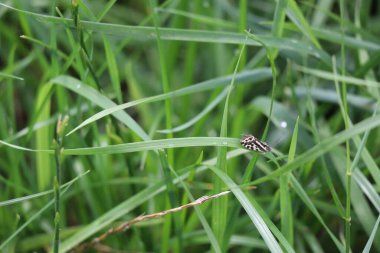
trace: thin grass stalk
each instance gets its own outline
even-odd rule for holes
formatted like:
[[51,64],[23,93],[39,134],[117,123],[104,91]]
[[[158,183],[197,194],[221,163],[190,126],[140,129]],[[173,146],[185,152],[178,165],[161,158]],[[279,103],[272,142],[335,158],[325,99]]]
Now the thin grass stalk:
[[54,238],[53,245],[54,253],[59,253],[59,247],[60,225],[60,193],[61,171],[63,152],[63,145],[64,129],[67,124],[68,118],[67,116],[63,118],[63,120],[61,116],[58,119],[56,129],[56,134],[54,142],[55,146],[55,156],[56,170],[56,174],[54,178],[54,189],[55,205],[54,226],[55,224],[54,233]]
[[[155,28],[157,45],[159,54],[160,65],[161,69],[161,77],[162,79],[163,91],[165,94],[170,92],[169,85],[169,80],[168,75],[167,64],[165,60],[165,54],[166,56],[165,50],[162,44],[161,39],[159,27],[160,23],[159,18],[156,12],[156,0],[151,0],[151,4],[153,11],[153,17]],[[165,116],[166,129],[172,129],[172,105],[170,97],[169,99],[165,99],[165,112],[166,118]],[[169,149],[168,154],[168,160],[170,165],[173,166],[174,158],[173,151]],[[173,133],[168,133],[166,137],[170,139],[173,138]]]
[[77,34],[77,38],[79,41],[80,46],[81,50],[81,55],[83,60],[95,82],[97,87],[99,91],[102,91],[102,88],[100,82],[92,65],[90,55],[85,43],[85,37],[84,35],[82,26],[80,22],[78,0],[72,0],[72,14],[74,22],[74,25],[76,29]]
[[[346,244],[345,251],[346,253],[350,253],[351,235],[351,182],[352,176],[350,154],[350,144],[348,139],[346,142],[346,182],[347,186],[346,193],[346,206],[345,229],[345,241],[346,239],[345,246]],[[341,75],[345,77],[345,56],[344,35],[344,23],[343,23],[345,12],[344,14],[345,4],[344,0],[339,0],[340,14],[340,26],[342,35],[341,54]],[[349,129],[348,111],[347,98],[347,90],[346,83],[342,80],[342,91],[341,89],[342,98],[341,96],[343,107],[343,116],[345,127],[345,129]]]
[[[154,28],[155,28],[157,46],[159,57],[163,90],[165,94],[170,92],[169,86],[169,82],[166,58],[166,52],[162,43],[161,38],[159,26],[160,26],[160,20],[156,10],[157,2],[156,0],[151,0],[150,3],[153,13]],[[160,152],[160,157],[166,180],[169,194],[169,198],[170,204],[168,203],[165,205],[168,207],[174,207],[178,202],[179,204],[178,198],[176,195],[175,188],[172,182],[173,179],[169,170],[169,166],[174,166],[174,152],[171,148],[167,152],[167,158],[165,152]],[[173,218],[177,239],[172,250],[175,252],[182,252],[182,226],[179,214],[175,214]],[[172,129],[172,107],[171,98],[165,100],[165,125],[167,129]],[[164,232],[164,238],[169,239],[170,235],[171,217],[165,219],[165,222],[163,230]],[[166,134],[168,139],[172,139],[174,133],[170,132]],[[164,252],[168,250],[167,246],[161,247],[161,252]]]
[[269,130],[269,126],[271,121],[274,101],[276,88],[277,84],[277,69],[275,63],[275,58],[271,48],[270,48],[260,39],[255,35],[251,33],[248,31],[246,31],[246,35],[251,39],[257,42],[263,46],[266,50],[266,54],[268,59],[270,63],[272,74],[272,87],[271,100],[268,117],[264,131],[264,132],[261,139],[265,141],[267,134]]

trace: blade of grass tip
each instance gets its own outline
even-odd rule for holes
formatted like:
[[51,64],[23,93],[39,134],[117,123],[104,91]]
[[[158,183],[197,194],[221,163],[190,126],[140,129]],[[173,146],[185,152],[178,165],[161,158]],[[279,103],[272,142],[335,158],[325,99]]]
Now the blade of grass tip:
[[[227,221],[228,198],[223,198],[221,199],[217,199],[213,201],[212,212],[212,226],[215,232],[216,237],[221,248],[223,253],[226,246],[227,248],[227,240],[225,240],[225,232]],[[229,101],[230,95],[234,87],[234,82],[237,71],[239,66],[240,60],[245,48],[245,44],[241,49],[239,57],[236,64],[231,82],[228,91],[224,108],[221,126],[220,133],[220,137],[226,137],[227,135],[228,112],[229,106]],[[227,160],[226,156],[227,152],[227,146],[222,146],[218,148],[217,157],[217,162],[216,167],[223,172],[227,172]],[[222,180],[215,176],[213,181],[214,187],[214,191],[217,193],[222,190]]]
[[0,78],[1,76],[7,78],[12,78],[18,80],[23,81],[25,80],[21,77],[5,73],[1,72],[0,73]]
[[375,224],[372,232],[370,237],[367,242],[365,247],[362,252],[365,253],[369,253],[375,236],[380,222],[380,215],[379,215],[377,220]]
[[260,234],[264,240],[267,246],[271,252],[283,252],[280,246],[264,221],[253,206],[252,206],[250,202],[238,185],[236,185],[234,181],[224,172],[217,167],[209,166],[209,167],[229,188],[233,193],[243,207],[255,226]]
[[[31,223],[36,219],[44,212],[51,207],[54,203],[54,199],[53,199],[50,201],[37,212],[33,215],[22,225],[13,233],[5,240],[3,242],[0,246],[0,251],[4,249],[9,242],[13,239],[20,233]],[[69,183],[66,187],[60,194],[61,196],[66,193],[66,192],[78,179],[86,174],[87,174],[87,172],[83,174],[78,176]]]
[[0,144],[2,144],[11,148],[23,151],[34,152],[43,152],[51,154],[55,153],[54,152],[53,150],[43,150],[31,149],[23,147],[16,145],[0,140]]

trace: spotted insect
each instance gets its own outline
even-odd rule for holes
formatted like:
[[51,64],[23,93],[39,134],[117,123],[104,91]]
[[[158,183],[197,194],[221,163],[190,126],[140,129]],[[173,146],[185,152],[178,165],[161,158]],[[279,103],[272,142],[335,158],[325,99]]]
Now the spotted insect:
[[241,138],[240,142],[243,147],[247,149],[264,153],[266,152],[270,152],[271,151],[271,147],[266,143],[262,141],[261,141],[252,135],[246,135]]

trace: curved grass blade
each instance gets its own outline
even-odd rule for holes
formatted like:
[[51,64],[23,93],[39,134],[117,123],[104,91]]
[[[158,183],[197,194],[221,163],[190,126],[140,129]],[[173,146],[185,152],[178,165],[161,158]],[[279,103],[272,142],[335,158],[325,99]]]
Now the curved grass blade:
[[34,152],[41,152],[54,154],[52,153],[55,151],[51,150],[43,150],[31,149],[23,147],[16,145],[0,140],[0,144],[2,144],[11,148],[23,151]]
[[[209,168],[219,177],[220,177],[233,193],[240,203],[246,212],[264,240],[267,246],[271,252],[283,252],[280,246],[269,229],[267,225],[247,197],[235,182],[226,174],[222,171],[216,167],[210,166]],[[288,252],[294,252],[289,244],[283,246],[287,248]],[[283,240],[286,241],[286,239]]]
[[380,125],[380,115],[366,119],[358,123],[351,128],[343,131],[329,138],[322,141],[318,144],[312,148],[300,155],[291,162],[283,166],[277,170],[270,174],[252,182],[252,184],[258,184],[275,178],[285,173],[295,169],[305,164],[309,161],[314,159],[326,153],[332,149],[336,146],[349,139],[354,137],[359,134],[365,132],[366,130],[374,128]]
[[[61,85],[84,97],[102,108],[107,108],[116,106],[116,104],[111,100],[103,95],[93,88],[89,86],[77,79],[73,78],[69,76],[59,76],[50,81],[52,83]],[[127,126],[139,136],[144,140],[149,140],[150,138],[135,120],[131,117],[125,112],[118,111],[120,112],[113,112],[112,114],[119,120]]]
[[[204,91],[214,89],[218,87],[225,86],[231,81],[232,75],[222,77],[206,81],[187,87],[174,91],[163,94],[141,99],[123,104],[119,105],[116,105],[111,101],[106,102],[107,106],[105,110],[101,111],[87,119],[67,134],[69,135],[81,128],[91,123],[108,115],[112,114],[117,118],[122,116],[114,113],[137,105],[164,100],[165,99]],[[86,92],[90,92],[91,100],[96,99],[100,95],[93,89],[81,90],[81,87],[90,87],[75,78],[67,76],[59,76],[50,81],[70,89],[78,94],[87,96]],[[270,69],[266,68],[249,71],[245,71],[236,75],[235,80],[236,83],[244,83],[248,81],[252,82],[261,81],[271,77]]]
[[[218,137],[189,137],[185,138],[175,138],[171,139],[153,140],[140,142],[126,143],[122,144],[105,146],[101,147],[82,148],[70,149],[64,149],[63,152],[64,155],[88,155],[111,154],[126,153],[150,150],[165,149],[171,148],[190,147],[222,146],[227,147],[241,148],[240,144],[239,139],[234,138]],[[30,149],[11,144],[0,140],[0,143],[5,145],[19,150],[33,152],[42,152],[52,154],[54,153],[54,150],[40,150]]]
[[0,77],[15,79],[18,80],[23,81],[25,80],[21,77],[5,73],[1,72],[0,73]]
[[110,154],[125,153],[142,151],[149,150],[165,149],[169,148],[190,147],[222,146],[227,147],[241,148],[239,143],[239,139],[234,138],[210,137],[190,137],[186,138],[177,138],[169,139],[155,140],[140,142],[128,143],[116,145],[111,145],[102,147],[84,148],[70,149],[66,149],[62,152],[66,155],[85,155],[106,154]]

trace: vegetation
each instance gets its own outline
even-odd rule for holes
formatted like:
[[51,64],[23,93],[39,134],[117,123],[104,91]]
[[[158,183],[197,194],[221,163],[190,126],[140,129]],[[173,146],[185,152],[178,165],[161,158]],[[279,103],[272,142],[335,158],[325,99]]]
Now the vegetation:
[[[29,1],[9,0],[0,2],[0,90],[1,102],[0,141],[0,252],[323,252],[380,252],[380,235],[377,231],[380,220],[379,115],[380,7],[378,1],[297,1],[293,0],[187,1],[114,1]],[[270,152],[254,152],[239,145],[244,134],[252,134],[272,147]]]

